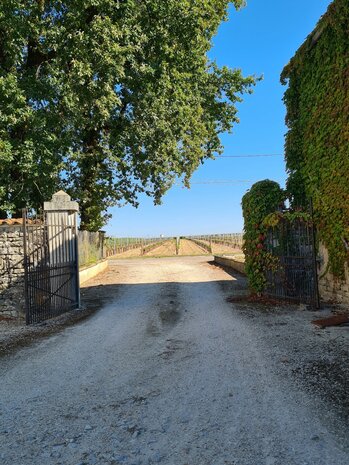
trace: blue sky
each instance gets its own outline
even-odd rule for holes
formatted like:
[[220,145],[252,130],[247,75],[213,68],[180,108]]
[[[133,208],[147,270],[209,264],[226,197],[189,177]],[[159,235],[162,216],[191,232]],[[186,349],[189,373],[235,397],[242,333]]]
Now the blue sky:
[[[221,136],[225,150],[224,155],[266,154],[282,154],[286,129],[284,122],[285,110],[282,99],[285,88],[280,83],[280,73],[306,37],[314,28],[321,15],[327,10],[330,0],[249,0],[246,7],[238,12],[230,8],[229,21],[222,24],[216,37],[210,55],[220,66],[225,65],[234,68],[241,68],[244,75],[254,74],[264,76],[264,80],[258,83],[253,94],[247,97],[239,107],[240,124],[235,127],[232,134]],[[231,184],[193,184],[190,190],[174,186],[166,195],[161,206],[154,206],[151,199],[142,196],[139,209],[128,206],[110,209],[113,217],[105,228],[108,235],[120,237],[133,236],[158,236],[162,234],[167,236],[235,232],[242,232],[243,224],[241,209],[241,198],[249,187],[256,181],[267,178],[275,180],[284,186],[286,176],[283,157],[263,157],[259,158],[233,158],[209,160],[194,173],[192,181],[202,181],[241,180],[246,182]]]

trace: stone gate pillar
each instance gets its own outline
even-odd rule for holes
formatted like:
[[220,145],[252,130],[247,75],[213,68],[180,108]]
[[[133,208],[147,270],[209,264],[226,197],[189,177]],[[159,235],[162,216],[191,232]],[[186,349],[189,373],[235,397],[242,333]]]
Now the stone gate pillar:
[[[65,271],[70,267],[74,276],[71,282],[71,295],[75,295],[77,306],[80,306],[79,270],[78,247],[78,239],[77,218],[79,207],[77,202],[71,201],[71,197],[63,191],[59,191],[53,195],[51,201],[44,203],[44,211],[46,219],[50,265],[62,270],[62,275],[67,272]],[[51,280],[52,291],[58,295],[66,276],[60,276],[56,272],[57,277]],[[57,306],[61,305],[60,301],[62,297],[53,297],[53,304],[56,301]]]

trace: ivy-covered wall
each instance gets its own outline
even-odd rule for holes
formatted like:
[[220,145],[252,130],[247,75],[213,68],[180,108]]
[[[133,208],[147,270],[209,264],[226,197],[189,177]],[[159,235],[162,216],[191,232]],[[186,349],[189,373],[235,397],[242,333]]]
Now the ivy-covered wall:
[[283,84],[289,84],[284,99],[287,109],[286,123],[289,129],[285,144],[286,162],[289,175],[287,185],[288,194],[294,206],[308,205],[311,197],[313,201],[314,215],[320,241],[324,244],[329,253],[329,271],[338,278],[345,279],[345,265],[349,260],[349,4],[348,0],[334,0],[329,7],[327,12],[320,20],[315,30],[309,36],[283,71],[281,78]]

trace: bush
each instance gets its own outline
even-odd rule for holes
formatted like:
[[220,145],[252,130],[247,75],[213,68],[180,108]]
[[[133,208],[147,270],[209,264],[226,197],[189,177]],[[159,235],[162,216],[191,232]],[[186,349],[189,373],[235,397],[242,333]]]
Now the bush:
[[244,242],[243,249],[245,256],[245,268],[249,283],[250,288],[254,293],[261,294],[265,288],[266,284],[265,271],[271,264],[272,258],[265,248],[266,231],[267,227],[263,224],[263,220],[270,214],[284,207],[285,192],[276,181],[265,180],[255,183],[247,193],[242,197],[242,205],[244,221]]

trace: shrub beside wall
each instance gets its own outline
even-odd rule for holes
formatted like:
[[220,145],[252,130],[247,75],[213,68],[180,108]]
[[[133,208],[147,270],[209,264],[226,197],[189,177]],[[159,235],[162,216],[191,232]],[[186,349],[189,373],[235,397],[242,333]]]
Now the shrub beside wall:
[[91,265],[95,263],[104,258],[104,232],[88,232],[90,231],[78,231],[79,253],[79,267]]
[[285,194],[277,182],[269,180],[264,180],[254,184],[248,192],[243,196],[242,203],[244,222],[244,242],[243,249],[245,256],[245,271],[247,275],[251,291],[258,294],[262,293],[266,284],[265,271],[272,266],[274,258],[267,251],[264,244],[266,237],[265,235],[266,227],[263,223],[266,216],[283,207]]

